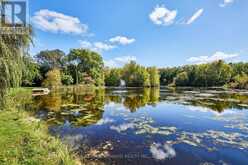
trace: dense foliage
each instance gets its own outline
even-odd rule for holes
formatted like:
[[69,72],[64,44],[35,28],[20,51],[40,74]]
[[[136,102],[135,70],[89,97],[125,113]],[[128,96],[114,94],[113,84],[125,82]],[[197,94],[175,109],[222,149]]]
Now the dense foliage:
[[248,75],[244,73],[242,73],[234,77],[233,82],[230,83],[230,87],[240,89],[248,89]]
[[147,68],[132,61],[121,68],[104,68],[103,58],[96,52],[85,49],[71,49],[68,55],[62,51],[57,49],[53,50],[48,50],[42,51],[35,56],[35,58],[30,57],[27,52],[24,51],[28,46],[31,40],[30,35],[1,35],[0,38],[1,42],[0,47],[0,88],[1,86],[0,97],[4,95],[6,87],[31,86],[44,86],[49,87],[61,85],[86,84],[101,86],[119,86],[125,82],[124,85],[130,87],[158,87],[161,85],[203,87],[224,86],[241,89],[248,88],[248,63],[232,63],[228,64],[223,61],[216,61],[212,63],[195,65],[188,65],[180,67],[164,68],[158,70],[156,67],[151,67]]
[[133,62],[129,62],[131,63],[125,65],[122,70],[122,77],[128,87],[149,87],[150,85],[150,76],[146,68],[140,65],[139,65],[132,61]]
[[62,51],[57,49],[55,50],[48,50],[42,51],[36,55],[37,60],[42,66],[48,68],[46,69],[61,68],[63,66],[64,62],[63,63],[63,59],[65,55],[66,54]]
[[[247,82],[244,80],[247,78],[248,68],[248,64],[245,63],[227,64],[223,61],[220,60],[212,63],[195,65],[186,65],[188,66],[170,68],[160,69],[160,83],[163,85],[181,86],[204,87],[224,86],[225,85],[237,88],[244,88],[248,87]],[[239,84],[241,85],[236,85]]]
[[160,77],[158,69],[155,67],[151,67],[147,69],[147,70],[149,74],[150,80],[150,86],[153,87],[159,87],[160,85]]
[[42,84],[42,86],[51,88],[54,87],[63,85],[61,83],[61,74],[59,69],[53,69],[49,71],[48,71],[46,75],[46,77]]
[[74,78],[76,79],[76,83],[87,83],[85,84],[92,83],[96,85],[96,86],[100,86],[104,85],[104,65],[102,57],[97,53],[86,49],[72,49],[69,54],[68,56],[68,60],[70,67],[71,69],[72,67],[72,75],[74,71],[76,76]]
[[25,56],[23,57],[24,67],[22,75],[22,86],[32,86],[38,82],[41,81],[40,68],[40,66],[29,56]]
[[118,68],[111,69],[107,68],[106,70],[105,68],[105,85],[108,86],[120,86],[121,82],[121,69],[116,69]]
[[9,87],[17,87],[21,85],[22,81],[22,76],[24,67],[23,58],[26,49],[29,45],[31,41],[31,28],[28,29],[30,29],[30,33],[20,34],[9,34],[1,33],[0,36],[0,105],[3,100],[2,98],[6,93],[6,89]]
[[155,67],[146,68],[146,67],[137,64],[133,61],[131,61],[131,62],[127,64],[122,68],[117,68],[109,69],[109,68],[105,70],[105,85],[108,86],[120,86],[122,80],[124,81],[126,86],[131,87],[158,87],[160,86],[159,77],[159,72],[157,68]]
[[[85,84],[93,84],[97,86],[101,86],[104,85],[104,66],[102,57],[97,53],[89,50],[83,49],[72,49],[67,56],[62,50],[54,49],[56,50],[48,50],[42,51],[35,56],[36,62],[31,58],[26,58],[26,63],[28,64],[27,69],[27,74],[23,80],[23,86],[29,86],[33,85],[36,86],[55,86],[51,84],[62,85]],[[49,76],[51,73],[55,78]],[[60,83],[56,82],[60,79]],[[56,75],[59,73],[60,71],[60,75]],[[57,80],[53,80],[57,78]]]

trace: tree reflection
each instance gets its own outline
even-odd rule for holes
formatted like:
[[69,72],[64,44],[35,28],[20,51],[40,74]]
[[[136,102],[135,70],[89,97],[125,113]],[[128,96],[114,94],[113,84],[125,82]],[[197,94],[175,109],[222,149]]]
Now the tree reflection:
[[97,123],[102,117],[103,113],[104,104],[104,100],[105,90],[89,90],[79,91],[75,92],[74,90],[67,90],[65,91],[59,91],[53,92],[47,96],[43,96],[35,97],[33,103],[36,107],[35,110],[38,116],[39,117],[44,119],[50,124],[62,124],[68,122],[76,126],[86,126]]
[[163,101],[175,102],[179,104],[182,104],[196,106],[210,109],[211,110],[221,113],[225,111],[227,109],[233,109],[231,108],[240,109],[247,109],[248,105],[248,95],[245,93],[242,94],[237,91],[230,91],[221,89],[217,90],[196,89],[192,88],[188,88],[184,89],[174,89],[171,91],[166,92],[162,94],[160,100]]
[[97,123],[102,118],[104,110],[104,105],[113,102],[117,104],[121,104],[131,112],[135,112],[139,109],[148,105],[155,106],[160,102],[170,102],[178,104],[188,105],[207,108],[221,113],[227,109],[233,108],[238,109],[247,109],[248,105],[248,95],[237,93],[239,92],[233,93],[226,91],[213,91],[203,90],[205,91],[189,89],[177,90],[170,91],[170,89],[166,89],[161,90],[158,88],[130,89],[126,90],[105,90],[101,89],[97,90],[92,89],[70,88],[54,92],[46,96],[33,97],[33,106],[28,106],[33,108],[37,116],[46,120],[50,124],[61,124],[68,122],[76,126],[86,126]]
[[129,90],[125,93],[118,94],[114,94],[110,92],[109,93],[106,97],[106,102],[122,103],[126,108],[132,112],[136,112],[139,108],[144,107],[147,105],[151,105],[155,106],[157,102],[159,102],[160,93],[160,89],[158,88],[146,88],[142,89],[135,89]]

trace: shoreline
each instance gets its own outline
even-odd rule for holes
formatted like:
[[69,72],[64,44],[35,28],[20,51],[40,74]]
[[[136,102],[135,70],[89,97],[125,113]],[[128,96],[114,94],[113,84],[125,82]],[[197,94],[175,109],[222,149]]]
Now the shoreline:
[[7,96],[6,101],[6,106],[0,113],[0,145],[6,149],[0,151],[0,164],[37,164],[39,161],[39,164],[55,165],[64,164],[68,165],[72,165],[79,164],[76,161],[76,157],[70,151],[67,146],[63,144],[59,139],[48,134],[48,129],[45,123],[33,117],[27,112],[22,110],[22,108],[17,108],[21,101],[26,101],[29,99],[26,97],[31,97],[31,89],[17,88],[19,89],[10,89]]

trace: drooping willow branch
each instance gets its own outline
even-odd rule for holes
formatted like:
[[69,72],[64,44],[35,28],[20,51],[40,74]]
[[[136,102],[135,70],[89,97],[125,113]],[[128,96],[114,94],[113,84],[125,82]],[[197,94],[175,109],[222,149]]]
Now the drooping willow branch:
[[31,30],[31,26],[30,29],[30,33],[22,34],[0,34],[0,104],[3,104],[4,100],[4,96],[6,92],[9,87],[19,87],[21,83],[22,75],[24,67],[23,58],[25,51],[23,50],[27,49],[32,40]]

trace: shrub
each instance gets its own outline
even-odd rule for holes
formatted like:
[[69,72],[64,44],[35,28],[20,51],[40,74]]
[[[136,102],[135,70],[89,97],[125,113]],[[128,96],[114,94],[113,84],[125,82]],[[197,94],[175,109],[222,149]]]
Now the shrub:
[[54,69],[49,71],[48,72],[46,75],[46,79],[43,81],[42,86],[51,88],[53,87],[60,86],[62,85],[61,80],[60,70],[58,69]]
[[230,87],[232,88],[241,89],[248,89],[248,75],[244,73],[241,74],[234,77],[234,82],[230,83]]

